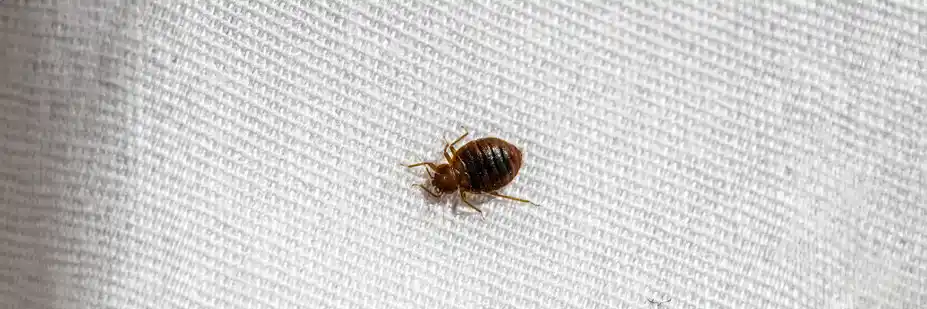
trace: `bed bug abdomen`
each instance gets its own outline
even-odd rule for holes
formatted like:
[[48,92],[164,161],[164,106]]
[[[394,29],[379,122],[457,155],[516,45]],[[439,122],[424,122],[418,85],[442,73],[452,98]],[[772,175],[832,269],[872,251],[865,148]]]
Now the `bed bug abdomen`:
[[453,164],[458,173],[459,186],[472,192],[492,192],[500,189],[511,182],[518,174],[522,164],[522,153],[517,147],[499,138],[490,137],[474,140],[469,142],[456,151]]

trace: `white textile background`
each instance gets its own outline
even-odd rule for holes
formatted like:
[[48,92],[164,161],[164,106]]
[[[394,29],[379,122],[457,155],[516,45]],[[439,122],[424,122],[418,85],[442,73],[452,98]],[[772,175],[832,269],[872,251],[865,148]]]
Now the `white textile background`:
[[[11,308],[657,308],[646,299],[671,300],[660,308],[925,308],[927,296],[927,5],[895,2],[590,1],[566,0],[527,1],[129,0],[7,0],[0,3],[2,160],[0,166],[0,305]],[[503,192],[540,203],[538,208],[491,198],[480,202],[486,217],[470,216],[455,198],[433,201],[411,185],[425,181],[424,170],[410,170],[399,164],[440,159],[441,139],[460,135],[464,125],[474,137],[499,136],[519,145],[527,157],[519,178]]]

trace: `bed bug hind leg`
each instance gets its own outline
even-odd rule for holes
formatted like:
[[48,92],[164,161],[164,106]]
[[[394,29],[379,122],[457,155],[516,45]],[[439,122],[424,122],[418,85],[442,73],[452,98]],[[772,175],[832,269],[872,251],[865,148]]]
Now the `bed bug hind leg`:
[[508,199],[520,202],[527,203],[537,206],[541,206],[540,205],[525,199],[518,198],[506,195],[501,194],[497,192],[488,192],[487,194],[497,197],[502,198]]

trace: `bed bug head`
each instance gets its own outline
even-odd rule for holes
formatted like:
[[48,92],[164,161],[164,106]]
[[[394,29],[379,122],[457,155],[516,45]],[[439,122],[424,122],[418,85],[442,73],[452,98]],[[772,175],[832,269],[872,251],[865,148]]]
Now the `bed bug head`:
[[458,189],[458,177],[456,171],[447,164],[441,164],[436,167],[431,181],[433,186],[441,193],[447,193],[455,191]]

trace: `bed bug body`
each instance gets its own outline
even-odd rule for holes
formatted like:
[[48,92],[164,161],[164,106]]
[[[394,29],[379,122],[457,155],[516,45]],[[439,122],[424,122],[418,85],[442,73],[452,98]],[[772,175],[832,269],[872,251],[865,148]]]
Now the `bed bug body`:
[[501,194],[496,192],[512,182],[517,175],[522,165],[522,152],[512,144],[499,138],[490,137],[473,140],[456,150],[455,145],[470,133],[466,132],[452,143],[445,143],[443,154],[448,163],[436,164],[432,162],[424,162],[408,165],[409,168],[425,165],[435,172],[431,176],[431,184],[437,189],[437,193],[433,192],[422,185],[418,185],[431,195],[437,197],[457,191],[462,199],[468,206],[481,213],[483,212],[467,200],[466,194],[488,194],[494,196],[532,204],[530,201]]

